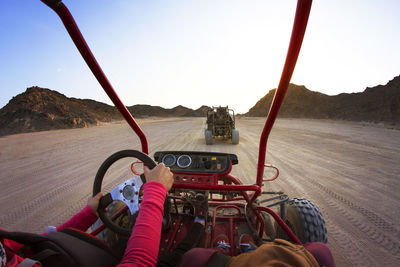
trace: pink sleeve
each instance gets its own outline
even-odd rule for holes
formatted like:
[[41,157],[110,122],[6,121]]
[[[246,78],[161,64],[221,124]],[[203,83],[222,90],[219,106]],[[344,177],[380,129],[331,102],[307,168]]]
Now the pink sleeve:
[[143,200],[140,207],[140,211],[126,249],[122,260],[118,267],[145,266],[155,266],[157,262],[157,259],[161,234],[161,230],[163,211],[163,206],[167,190],[162,184],[153,181],[144,184],[143,189]]
[[97,219],[98,218],[94,211],[88,206],[87,206],[81,210],[68,220],[62,224],[57,227],[56,228],[57,232],[65,228],[72,227],[70,228],[75,228],[82,231],[86,231]]

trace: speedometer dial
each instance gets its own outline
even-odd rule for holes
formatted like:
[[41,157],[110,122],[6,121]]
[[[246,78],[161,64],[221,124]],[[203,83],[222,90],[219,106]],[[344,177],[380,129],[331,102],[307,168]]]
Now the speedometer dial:
[[176,161],[176,157],[172,154],[166,154],[162,159],[162,163],[164,163],[166,167],[170,167],[174,165]]
[[178,157],[177,162],[178,167],[182,168],[186,168],[190,166],[192,162],[192,160],[190,156],[188,155],[182,155]]

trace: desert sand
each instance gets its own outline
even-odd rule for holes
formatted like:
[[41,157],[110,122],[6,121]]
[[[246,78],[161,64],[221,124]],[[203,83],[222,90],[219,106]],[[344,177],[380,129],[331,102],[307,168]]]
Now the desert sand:
[[[279,119],[271,134],[267,150],[267,162],[278,167],[280,171],[279,179],[264,185],[264,190],[284,190],[291,197],[304,197],[314,202],[322,212],[328,228],[328,242],[338,266],[400,266],[400,131],[383,126],[333,121]],[[49,131],[0,137],[0,228],[43,233],[47,225],[58,225],[67,219],[86,204],[87,198],[91,195],[93,180],[99,166],[110,154],[123,149],[140,149],[139,140],[124,122],[89,128]],[[159,150],[194,150],[236,153],[240,163],[233,167],[232,174],[252,185],[255,181],[259,139],[264,121],[260,118],[242,118],[237,120],[237,127],[240,131],[240,144],[232,145],[228,142],[217,142],[211,146],[205,145],[204,132],[205,123],[203,118],[186,118],[150,119],[138,120],[149,141],[150,155]],[[117,177],[109,177],[104,188],[105,193],[118,183]]]

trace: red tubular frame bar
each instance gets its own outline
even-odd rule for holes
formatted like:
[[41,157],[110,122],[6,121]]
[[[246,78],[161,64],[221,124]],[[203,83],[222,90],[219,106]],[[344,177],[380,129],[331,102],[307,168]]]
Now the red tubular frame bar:
[[120,99],[105,75],[91,51],[67,7],[59,0],[41,0],[47,5],[55,11],[61,19],[65,27],[80,53],[96,78],[104,90],[122,115],[127,122],[138,136],[140,140],[142,148],[142,152],[148,154],[148,143],[145,135],[130,113]]
[[[241,211],[240,210],[237,206],[233,205],[218,205],[220,206],[216,206],[213,213],[212,229],[211,236],[211,240],[214,240],[214,231],[216,223],[217,213],[218,209],[223,208],[232,208],[237,210],[239,214],[240,215],[241,215]],[[233,218],[231,217],[227,217],[227,218],[229,222],[229,234],[228,232],[229,239],[229,243],[232,244],[234,243],[233,224]],[[230,255],[233,256],[234,254],[234,248],[232,245],[230,248]]]
[[265,124],[260,138],[258,162],[257,167],[257,178],[256,183],[258,186],[262,186],[267,141],[285,96],[295,67],[302,43],[306,28],[311,8],[312,0],[298,0],[295,18],[290,42],[284,67],[281,77],[279,85],[275,93],[273,101]]
[[291,240],[295,243],[299,245],[302,245],[301,241],[297,238],[297,237],[292,231],[285,223],[280,217],[280,216],[276,214],[273,210],[267,207],[257,206],[259,207],[255,207],[255,210],[259,211],[263,211],[266,212],[272,216],[279,225],[285,232]]
[[[178,219],[176,223],[176,225],[174,229],[169,238],[169,240],[174,240],[178,232],[180,227],[181,227],[182,219],[182,217],[178,217]],[[173,242],[168,242],[168,244],[166,250],[166,251],[170,251],[173,245]]]
[[264,167],[271,168],[275,170],[275,175],[269,178],[263,178],[263,181],[272,181],[278,178],[279,174],[279,169],[276,167],[272,165],[264,164]]
[[[250,204],[253,203],[261,192],[261,188],[259,186],[255,185],[213,185],[191,184],[174,184],[173,187],[177,189],[181,188],[184,189],[202,190],[221,191],[240,191],[243,195],[245,197],[246,201],[250,203]],[[247,195],[246,191],[254,191],[254,193],[251,197],[251,200]]]
[[[222,191],[232,191],[241,192],[245,201],[251,205],[261,193],[261,189],[265,165],[265,157],[268,138],[279,112],[286,94],[300,51],[306,29],[311,8],[312,0],[298,0],[295,18],[291,37],[285,63],[280,81],[277,89],[261,135],[260,140],[257,169],[256,185],[243,185],[240,180],[226,173],[225,177],[231,180],[234,185],[204,184],[174,184],[174,188],[201,190]],[[138,136],[140,140],[143,152],[148,154],[148,143],[145,135],[128,110],[117,95],[89,48],[73,18],[67,7],[59,0],[41,0],[47,5],[54,10],[61,19],[68,32],[83,58],[98,81],[124,118]],[[280,217],[272,210],[266,207],[257,206],[254,210],[259,212],[263,211],[271,215],[294,243],[301,245],[301,241],[296,236]],[[214,228],[218,208],[227,207],[232,207],[238,209],[240,214],[240,210],[232,204],[230,205],[218,205],[214,211],[213,227]],[[180,216],[170,239],[174,239],[180,226],[182,218]],[[229,237],[233,244],[233,218],[229,218],[230,231]],[[264,223],[260,214],[256,213],[257,219],[260,223],[260,234],[261,236]],[[270,181],[274,179],[280,174],[278,170],[277,175],[269,179],[264,179],[264,181]],[[167,249],[168,252],[173,244],[169,242]],[[99,227],[94,233],[100,232],[103,228]],[[231,247],[231,255],[233,255],[233,247]],[[247,191],[252,191],[252,194],[248,194]]]
[[[267,141],[272,128],[287,91],[297,60],[305,33],[311,7],[312,0],[298,0],[293,29],[285,63],[280,82],[277,89],[260,138],[258,163],[257,164],[257,171],[256,184],[259,188],[262,186],[266,149]],[[58,14],[79,51],[94,75],[105,91],[128,123],[138,136],[141,142],[142,151],[148,155],[148,143],[145,135],[130,113],[119,98],[91,52],[72,16],[66,6],[59,0],[41,0]],[[195,185],[195,188],[191,187],[193,189],[206,189],[201,185]],[[218,190],[229,190],[224,186],[218,185]],[[252,190],[250,185],[248,190]]]
[[[269,135],[271,131],[287,91],[298,57],[304,36],[311,8],[312,0],[298,0],[295,18],[291,37],[285,63],[279,84],[274,96],[260,139],[257,169],[256,185],[242,185],[240,180],[229,175],[229,177],[235,185],[228,185],[180,184],[174,184],[174,188],[220,191],[240,191],[247,202],[251,205],[261,193],[265,163],[266,147]],[[41,0],[47,5],[55,11],[61,19],[68,32],[80,53],[98,81],[124,118],[138,136],[140,140],[143,152],[148,154],[148,143],[145,135],[116,93],[90,50],[72,16],[66,6],[59,0]],[[256,207],[255,210],[269,213],[277,222],[294,242],[301,245],[300,241],[278,215],[271,209],[264,207]],[[173,238],[179,226],[181,217],[179,219],[176,228],[173,233]],[[248,191],[254,191],[252,195],[247,194]],[[229,225],[232,227],[232,220]]]

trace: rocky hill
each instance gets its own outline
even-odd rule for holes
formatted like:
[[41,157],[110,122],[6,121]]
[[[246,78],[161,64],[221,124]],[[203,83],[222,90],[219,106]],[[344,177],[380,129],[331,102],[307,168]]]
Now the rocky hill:
[[108,105],[91,100],[85,99],[66,98],[68,97],[55,91],[34,86],[29,88],[23,93],[18,95],[10,100],[8,104],[0,110],[0,135],[4,135],[17,133],[56,129],[73,128],[86,127],[90,125],[96,125],[100,122],[105,122],[118,119],[121,119],[120,115],[116,112],[115,108]]
[[[12,98],[7,105],[0,109],[0,136],[18,133],[57,129],[76,128],[85,127],[122,119],[115,107],[89,99],[83,99],[69,98],[55,91],[35,86],[29,88],[23,93]],[[280,117],[295,118],[335,119],[374,122],[382,122],[400,125],[400,75],[384,85],[380,85],[370,88],[366,88],[364,92],[331,96],[309,90],[304,86],[290,84],[287,94],[279,114]],[[135,105],[126,108],[137,118],[150,116],[167,117],[174,117],[178,116],[191,117],[205,117],[210,107],[202,106],[198,109],[194,110],[180,105],[169,110],[158,106],[144,105]],[[256,103],[244,116],[266,116],[272,101],[275,89],[273,89]]]
[[[278,117],[295,118],[337,119],[344,120],[375,122],[384,122],[392,124],[400,124],[400,77],[399,75],[385,85],[380,85],[370,88],[366,88],[364,92],[348,94],[345,93],[333,96],[329,96],[321,93],[308,90],[307,87],[290,84],[287,94]],[[269,110],[276,89],[273,89],[256,103],[245,115],[248,116],[266,116]]]
[[[7,105],[0,109],[0,136],[19,133],[58,129],[89,127],[104,122],[109,122],[123,119],[115,107],[97,101],[86,99],[69,98],[55,91],[35,86],[29,88],[23,93],[12,98]],[[178,106],[171,109],[166,109],[158,106],[142,105],[135,105],[126,108],[137,118],[152,116],[166,117],[181,116],[204,116],[208,107],[203,106],[196,110],[190,109],[182,106]]]
[[183,115],[185,117],[206,117],[207,113],[207,111],[213,109],[207,106],[204,105],[199,108],[195,110],[193,110]]
[[206,106],[201,106],[200,108],[195,110],[179,105],[173,108],[169,109],[163,108],[159,106],[143,105],[136,105],[127,107],[133,116],[138,118],[143,117],[155,116],[160,117],[205,117],[207,110],[211,108]]

